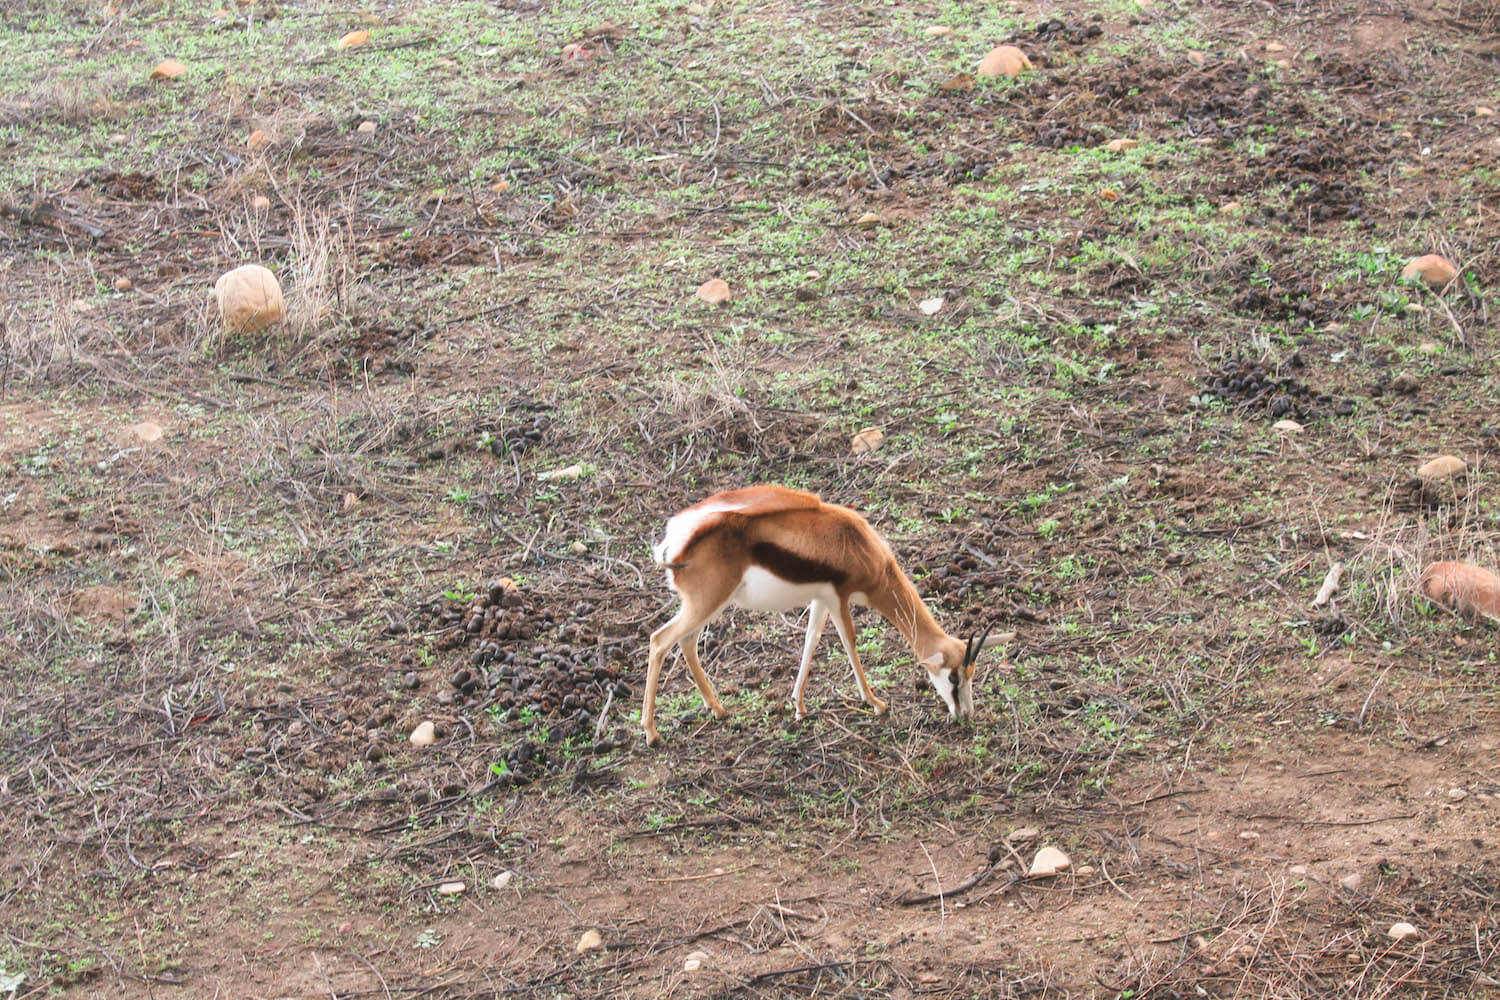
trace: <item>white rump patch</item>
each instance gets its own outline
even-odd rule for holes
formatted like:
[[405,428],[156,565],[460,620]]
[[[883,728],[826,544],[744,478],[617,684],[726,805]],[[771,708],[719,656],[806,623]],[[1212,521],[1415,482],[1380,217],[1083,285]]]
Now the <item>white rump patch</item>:
[[679,560],[685,548],[705,522],[714,515],[726,511],[739,509],[746,505],[739,503],[716,503],[697,507],[678,513],[668,520],[665,533],[661,541],[652,549],[655,562],[660,565],[673,563]]

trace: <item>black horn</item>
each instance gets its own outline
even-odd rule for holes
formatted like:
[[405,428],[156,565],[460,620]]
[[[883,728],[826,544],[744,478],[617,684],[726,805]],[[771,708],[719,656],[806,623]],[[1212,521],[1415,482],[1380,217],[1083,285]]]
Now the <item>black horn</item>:
[[991,625],[986,628],[982,634],[971,635],[967,644],[963,665],[966,666],[974,662],[979,652],[983,650],[985,642],[995,626]]

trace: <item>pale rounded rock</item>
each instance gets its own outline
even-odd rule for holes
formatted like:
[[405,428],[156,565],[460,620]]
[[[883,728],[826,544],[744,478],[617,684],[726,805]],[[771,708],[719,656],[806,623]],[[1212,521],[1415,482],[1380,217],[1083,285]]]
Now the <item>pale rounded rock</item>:
[[696,292],[697,298],[712,305],[718,305],[728,301],[732,296],[731,289],[727,282],[719,278],[713,278],[700,285]]
[[256,332],[281,321],[286,313],[281,287],[274,274],[265,267],[254,264],[247,264],[227,272],[217,280],[214,292],[224,324],[232,332]]
[[708,953],[701,951],[695,951],[686,956],[683,966],[683,972],[695,972],[706,969],[711,965],[712,958]]
[[1420,277],[1428,286],[1439,291],[1457,276],[1459,270],[1448,260],[1439,254],[1428,254],[1411,259],[1404,267],[1401,273],[1402,279],[1412,279]]
[[1029,58],[1018,46],[1002,45],[993,49],[980,61],[977,71],[978,75],[986,77],[1003,76],[1013,78],[1033,66]]
[[491,888],[498,890],[505,890],[510,886],[514,878],[515,873],[510,870],[504,870],[495,875],[491,882]]
[[1455,802],[1461,801],[1468,797],[1468,792],[1464,789],[1460,787],[1453,787],[1448,790],[1447,795],[1448,799]]
[[1447,480],[1463,474],[1467,471],[1467,465],[1465,461],[1455,456],[1449,455],[1442,455],[1422,464],[1417,470],[1417,475],[1422,479],[1435,482]]
[[580,938],[575,948],[576,953],[582,953],[601,948],[603,945],[602,937],[598,930],[590,928]]
[[1036,839],[1040,836],[1040,831],[1034,827],[1023,827],[1015,830],[1006,837],[1007,841],[1014,844],[1028,843]]
[[1065,852],[1056,847],[1048,846],[1038,851],[1035,856],[1028,872],[1029,877],[1037,878],[1050,877],[1066,870],[1071,866],[1071,860]]
[[1407,922],[1397,922],[1391,925],[1387,932],[1387,936],[1394,940],[1399,941],[1416,936],[1420,933],[1415,926]]
[[866,229],[872,228],[876,226],[881,222],[881,218],[879,214],[874,212],[865,212],[857,219],[855,223],[858,227]]
[[1117,154],[1126,152],[1139,146],[1140,144],[1138,140],[1131,138],[1117,138],[1107,142],[1105,147],[1108,152]]
[[257,195],[252,198],[250,203],[252,208],[258,211],[264,211],[269,209],[271,204],[270,199],[264,195]]
[[924,29],[924,34],[931,37],[940,37],[952,34],[954,30],[952,27],[944,25],[933,25]]
[[436,731],[434,723],[430,720],[423,720],[412,732],[409,737],[409,742],[415,747],[427,747],[436,742]]
[[1304,429],[1302,424],[1290,419],[1283,419],[1275,422],[1272,426],[1274,430],[1284,434],[1294,434],[1300,432]]
[[881,429],[874,427],[866,427],[853,436],[851,443],[851,453],[860,454],[875,450],[880,447],[885,437]]
[[356,133],[367,134],[372,134],[376,131],[377,127],[376,123],[371,120],[363,120],[356,129]]
[[159,63],[151,72],[150,78],[157,80],[176,80],[186,74],[186,66],[178,60],[169,58]]
[[1500,578],[1490,571],[1467,563],[1452,561],[1432,563],[1423,570],[1420,583],[1423,594],[1432,601],[1457,610],[1466,615],[1484,617],[1500,621]]
[[1357,872],[1352,872],[1339,880],[1339,885],[1344,889],[1351,892],[1356,891],[1362,884],[1362,876]]
[[441,895],[458,895],[464,893],[468,887],[464,881],[449,881],[441,883],[436,890]]
[[129,431],[133,438],[143,444],[153,444],[161,441],[164,435],[164,431],[160,424],[150,421],[143,421],[129,426]]

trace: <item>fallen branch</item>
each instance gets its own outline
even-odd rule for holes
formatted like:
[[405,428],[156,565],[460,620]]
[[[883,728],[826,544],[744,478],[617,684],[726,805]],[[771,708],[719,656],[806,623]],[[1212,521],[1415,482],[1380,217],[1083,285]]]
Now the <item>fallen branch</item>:
[[[952,889],[931,894],[911,895],[904,895],[895,900],[896,904],[902,906],[915,906],[948,899],[967,893],[984,884],[1000,870],[996,865],[982,870],[968,881]],[[1023,875],[1018,873],[1011,876],[1010,881],[1000,889],[1007,889],[1023,879]]]
[[1344,570],[1344,562],[1338,561],[1331,565],[1317,594],[1311,603],[1311,607],[1321,607],[1329,602],[1334,592],[1339,587]]

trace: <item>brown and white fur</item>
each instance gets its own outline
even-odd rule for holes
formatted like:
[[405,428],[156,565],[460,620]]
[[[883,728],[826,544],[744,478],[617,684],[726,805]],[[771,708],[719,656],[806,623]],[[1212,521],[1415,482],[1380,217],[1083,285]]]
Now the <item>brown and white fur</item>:
[[865,701],[881,714],[888,706],[872,692],[856,650],[851,605],[869,605],[900,629],[954,719],[968,717],[973,711],[972,685],[978,651],[1012,638],[1013,634],[972,638],[966,643],[943,632],[898,564],[889,546],[861,515],[845,507],[826,503],[814,494],[766,484],[716,494],[672,516],[653,554],[658,564],[666,566],[668,586],[682,598],[679,613],[652,635],[642,718],[648,745],[660,739],[654,720],[654,703],[664,656],[678,643],[706,706],[720,719],[726,714],[698,658],[697,645],[702,629],[730,604],[761,611],[782,611],[808,604],[810,618],[793,695],[798,720],[805,716],[804,695],[813,655],[830,612]]

